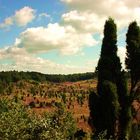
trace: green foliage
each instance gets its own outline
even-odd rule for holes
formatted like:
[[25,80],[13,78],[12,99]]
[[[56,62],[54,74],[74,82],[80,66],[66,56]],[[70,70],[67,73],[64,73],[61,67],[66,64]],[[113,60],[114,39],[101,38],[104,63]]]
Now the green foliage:
[[117,85],[118,89],[118,93],[120,105],[121,107],[119,119],[120,125],[120,130],[119,134],[120,132],[119,138],[122,139],[127,139],[127,140],[129,139],[131,134],[132,120],[131,104],[131,99],[130,95],[128,91],[128,87],[125,72],[124,74],[124,70],[121,74],[121,75],[118,79]]
[[138,26],[136,21],[135,21],[131,23],[130,24],[128,28],[128,31],[126,35],[126,43],[127,43],[126,47],[127,51],[126,56],[127,54],[126,58],[125,63],[126,61],[126,67],[129,71],[130,69],[131,81],[131,85],[133,89],[136,84],[140,79],[140,64],[139,66],[140,62],[140,27]]
[[26,130],[29,126],[31,120],[30,119],[26,112],[24,107],[20,104],[15,103],[10,101],[10,102],[5,99],[3,101],[1,98],[0,103],[2,106],[1,105],[0,120],[0,139],[3,140],[20,140],[29,139],[30,135],[26,132]]
[[140,124],[133,124],[132,127],[132,132],[131,139],[138,140],[140,140]]
[[101,110],[100,108],[101,114],[100,112],[101,117],[103,117],[101,121],[102,123],[102,128],[103,130],[107,130],[107,134],[109,138],[111,134],[113,136],[115,133],[115,127],[116,121],[119,117],[120,105],[118,100],[117,89],[116,85],[113,83],[109,81],[104,81],[102,85],[102,96],[100,98],[100,102]]
[[[115,24],[113,19],[109,18],[106,22],[105,24],[104,31],[104,36],[102,44],[101,53],[100,58],[98,64],[98,76],[99,84],[98,84],[99,86],[101,81],[102,83],[102,80],[108,80],[114,82],[116,82],[116,77],[117,79],[119,72],[120,74],[121,66],[121,65],[119,57],[117,55],[117,33],[116,24]],[[100,92],[99,90],[98,92]]]
[[55,75],[48,74],[44,74],[36,72],[20,72],[14,71],[11,71],[7,72],[0,72],[0,82],[4,83],[4,82],[8,84],[11,82],[16,82],[20,80],[33,80],[38,82],[42,82],[47,81],[61,83],[59,82],[64,82],[68,81],[73,82],[77,81],[84,80],[92,79],[96,77],[96,73],[90,72],[85,73],[73,74],[66,75],[54,74]]
[[35,118],[33,120],[32,127],[30,128],[30,132],[33,140],[35,139],[44,140],[48,139],[51,140],[55,139],[57,140],[61,140],[70,139],[74,134],[76,130],[75,123],[70,113],[65,112],[63,109],[61,109],[59,110],[53,114],[44,114],[44,116],[40,118],[35,116]]
[[4,99],[0,99],[0,108],[1,106],[0,115],[0,140],[47,140],[47,139],[52,140],[61,140],[70,139],[74,134],[76,130],[75,123],[75,122],[70,113],[65,111],[65,109],[61,107],[54,113],[47,114],[47,113],[39,117],[34,114],[30,113],[29,112],[31,111],[26,109],[23,105],[18,102],[19,103],[16,103],[12,100]]
[[[138,81],[139,83],[140,77],[140,43],[140,29],[136,22],[135,21],[129,24],[128,31],[126,35],[126,44],[127,42],[126,48],[127,50],[125,64],[126,62],[126,68],[130,71],[131,81],[131,86],[130,93],[129,95],[127,90],[127,95],[126,97],[122,96],[124,99],[122,101],[122,106],[123,106],[121,122],[122,122],[122,135],[121,137],[126,139],[129,140],[131,135],[133,135],[132,118],[132,113],[131,104],[133,100],[135,95],[135,91],[133,90],[136,88]],[[125,92],[124,90],[123,92]],[[135,133],[137,133],[136,131]]]
[[[104,81],[103,86],[104,95],[102,97],[104,101],[105,99],[104,103],[105,101],[108,105],[107,106],[112,108],[108,109],[108,110],[112,111],[110,112],[114,114],[110,115],[114,117],[112,118],[115,118],[115,120],[118,118],[119,114],[120,106],[118,101],[118,97],[116,84],[113,83],[109,81]],[[103,97],[107,96],[106,99]]]
[[101,56],[112,55],[112,54],[115,55],[117,50],[117,44],[116,46],[117,40],[117,31],[116,24],[115,24],[113,19],[111,18],[109,18],[106,22],[104,28],[104,36],[102,46],[101,52]]
[[0,80],[0,94],[4,94],[4,89],[5,89],[2,82]]
[[[106,139],[107,137],[108,139],[111,134],[115,139],[115,133],[119,133],[119,139],[124,139],[128,140],[132,137],[134,139],[132,130],[132,111],[131,104],[134,98],[134,93],[138,91],[137,90],[139,86],[138,84],[140,80],[140,29],[136,22],[132,22],[129,26],[128,31],[126,35],[127,51],[125,64],[126,62],[126,67],[130,73],[128,71],[127,76],[127,77],[131,76],[131,89],[129,94],[128,89],[126,77],[126,76],[124,71],[121,71],[121,66],[120,61],[116,53],[117,51],[117,33],[116,26],[113,19],[109,18],[106,22],[105,24],[104,31],[104,36],[102,46],[101,53],[97,68],[96,70],[98,74],[98,84],[97,89],[98,95],[94,94],[90,94],[90,97],[89,104],[91,112],[90,113],[96,128],[97,129],[96,133],[103,132],[101,131],[107,130],[107,134]],[[120,126],[118,130],[115,130],[115,125],[117,126],[116,127]],[[136,137],[138,136],[139,137],[138,133],[136,131]],[[120,124],[115,124],[116,122],[117,120]],[[135,130],[139,132],[139,129]]]
[[[121,70],[121,66],[119,58],[117,55],[117,33],[116,26],[113,19],[109,18],[106,22],[105,24],[104,31],[104,35],[101,52],[100,58],[98,64],[97,71],[98,69],[98,84],[97,86],[98,96],[92,95],[93,101],[97,104],[92,107],[91,108],[92,104],[91,102],[90,104],[90,109],[94,110],[95,111],[91,111],[91,116],[95,121],[94,123],[97,130],[96,132],[98,133],[102,131],[107,130],[107,137],[108,139],[110,135],[115,136],[117,132],[118,134],[119,132],[119,139],[125,139],[129,140],[132,133],[131,134],[132,128],[132,116],[131,103],[133,99],[132,92],[138,82],[139,82],[140,78],[140,29],[137,24],[136,22],[132,22],[129,26],[128,30],[126,44],[127,42],[127,49],[126,66],[129,71],[130,69],[131,83],[131,90],[129,95],[128,89],[125,72]],[[119,130],[115,130],[115,125],[118,127],[118,125],[119,125]],[[119,124],[114,124],[117,122],[118,120]],[[128,77],[128,72],[127,75]],[[96,107],[97,109],[94,108]]]
[[101,119],[102,121],[101,117],[102,119],[100,112],[101,108],[100,104],[100,100],[98,99],[100,99],[98,95],[93,91],[91,91],[89,95],[89,105],[90,113],[89,124],[95,125],[94,126],[96,129],[96,133],[100,133],[98,132],[102,131],[102,124]]
[[104,140],[106,137],[107,133],[106,129],[105,131],[99,133],[97,137],[98,140]]
[[64,93],[60,96],[62,96],[62,100],[66,105],[66,99],[67,101],[66,97],[66,94]]
[[[107,134],[107,130],[103,130],[105,131],[100,132],[97,136],[93,135],[93,139],[98,140],[106,140]],[[107,140],[114,140],[114,137],[113,139],[111,135]]]
[[107,137],[110,137],[110,135],[114,135],[115,133],[115,129],[116,121],[119,117],[120,105],[118,100],[117,81],[121,73],[121,65],[119,57],[117,55],[117,30],[116,25],[113,19],[109,18],[106,22],[104,28],[104,36],[102,44],[101,53],[100,58],[98,64],[98,81],[97,90],[99,97],[98,97],[97,105],[100,106],[98,112],[96,111],[97,112],[95,118],[97,118],[98,123],[95,124],[99,125],[97,128],[97,132],[107,130]]
[[36,92],[35,87],[31,87],[30,90],[31,93],[34,97],[36,94]]

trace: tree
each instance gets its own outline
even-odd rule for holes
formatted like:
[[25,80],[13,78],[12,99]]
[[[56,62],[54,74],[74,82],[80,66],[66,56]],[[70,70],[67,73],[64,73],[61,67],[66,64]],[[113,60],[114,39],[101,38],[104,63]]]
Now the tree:
[[126,69],[130,72],[131,82],[131,86],[130,91],[128,95],[128,101],[126,105],[127,113],[128,116],[124,120],[128,119],[127,120],[127,121],[124,125],[124,132],[127,139],[130,139],[133,130],[131,129],[133,128],[132,121],[132,111],[131,106],[132,102],[134,99],[136,92],[140,85],[139,86],[140,82],[140,30],[139,26],[138,26],[136,21],[135,21],[129,24],[128,31],[126,35],[126,44],[127,42],[126,49],[127,49],[125,62],[126,66]]
[[98,93],[101,94],[103,94],[100,91],[100,81],[102,84],[103,80],[108,80],[115,83],[117,78],[120,73],[121,69],[121,65],[119,57],[117,55],[117,29],[116,24],[115,24],[113,19],[109,18],[106,22],[105,24],[104,31],[104,36],[102,45],[100,58],[98,64],[98,86],[99,88]]
[[117,55],[117,28],[115,23],[113,19],[111,18],[110,18],[106,21],[104,29],[104,36],[102,44],[101,53],[100,58],[98,62],[98,80],[97,91],[98,93],[97,101],[96,101],[98,105],[96,105],[99,109],[95,111],[97,112],[91,116],[98,115],[94,117],[97,119],[93,120],[93,124],[95,122],[97,133],[107,130],[107,135],[108,139],[111,135],[114,136],[115,136],[116,128],[116,120],[120,119],[119,118],[119,113],[120,107],[118,93],[118,89],[117,85],[118,77],[120,77],[121,73],[121,65],[119,57]]
[[[95,126],[97,130],[97,134],[98,134],[107,130],[107,134],[106,138],[109,138],[111,135],[118,139],[124,139],[128,140],[133,137],[132,130],[133,126],[132,121],[133,120],[132,115],[132,110],[131,105],[135,95],[137,93],[140,86],[140,29],[135,21],[130,23],[126,37],[127,48],[126,59],[125,61],[127,70],[128,70],[127,75],[130,73],[131,79],[131,88],[129,93],[127,84],[126,73],[123,71],[121,71],[121,66],[120,61],[116,53],[117,51],[117,47],[116,42],[117,44],[116,26],[113,20],[110,18],[105,22],[104,32],[104,36],[101,51],[101,53],[97,68],[98,74],[98,82],[97,89],[98,95],[92,93],[90,94],[89,103],[91,117]],[[135,135],[139,137],[138,133]]]
[[130,23],[127,34],[126,35],[126,43],[127,43],[126,47],[127,51],[126,55],[126,59],[125,61],[127,70],[130,71],[131,79],[131,95],[132,93],[135,89],[135,88],[140,80],[140,30],[139,26],[138,26],[136,21],[135,21],[131,23]]

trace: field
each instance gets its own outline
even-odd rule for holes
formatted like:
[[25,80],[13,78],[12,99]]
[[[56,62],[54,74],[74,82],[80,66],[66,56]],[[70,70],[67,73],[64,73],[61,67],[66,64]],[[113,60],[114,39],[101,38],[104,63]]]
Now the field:
[[17,82],[11,83],[8,85],[4,91],[4,96],[10,97],[11,98],[15,98],[15,100],[21,100],[25,106],[30,107],[37,115],[41,115],[44,112],[51,112],[55,111],[56,107],[58,107],[62,105],[66,108],[66,110],[72,113],[75,120],[78,128],[83,130],[86,132],[91,132],[91,129],[88,123],[89,118],[89,114],[88,99],[90,91],[96,90],[97,81],[96,80],[87,80],[75,82],[64,82],[60,83],[48,82],[38,82],[31,80],[21,80]]

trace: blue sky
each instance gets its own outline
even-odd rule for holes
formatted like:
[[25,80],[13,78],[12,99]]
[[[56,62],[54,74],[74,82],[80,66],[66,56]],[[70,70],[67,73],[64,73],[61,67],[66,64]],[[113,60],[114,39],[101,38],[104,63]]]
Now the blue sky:
[[118,53],[123,63],[125,56],[125,36],[128,26],[131,21],[136,20],[140,24],[140,3],[136,0],[130,1],[132,0],[89,0],[85,1],[81,0],[21,0],[23,1],[15,0],[0,0],[0,66],[0,70],[36,71],[44,73],[59,73],[63,74],[74,73],[89,72],[94,71],[98,61],[100,53],[101,46],[103,35],[103,29],[105,21],[109,16],[113,17],[117,24],[118,30]]

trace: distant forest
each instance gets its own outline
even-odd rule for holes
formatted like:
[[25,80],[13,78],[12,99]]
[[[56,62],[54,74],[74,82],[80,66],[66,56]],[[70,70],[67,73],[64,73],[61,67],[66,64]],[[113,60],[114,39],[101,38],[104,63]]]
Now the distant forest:
[[74,82],[84,80],[92,79],[96,78],[97,74],[98,73],[94,72],[96,73],[92,72],[83,73],[73,74],[64,75],[60,74],[44,74],[37,72],[25,72],[21,71],[23,72],[13,71],[5,71],[7,72],[2,71],[1,73],[0,71],[0,83],[5,83],[7,84],[11,82],[16,82],[22,80],[32,80],[40,82],[42,82],[46,81],[59,83],[60,82]]

